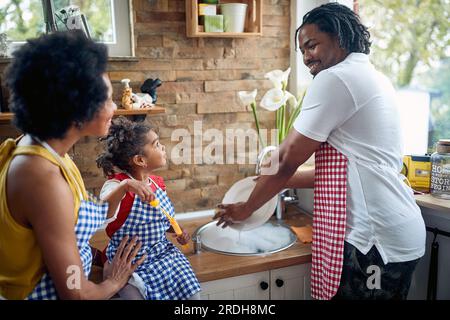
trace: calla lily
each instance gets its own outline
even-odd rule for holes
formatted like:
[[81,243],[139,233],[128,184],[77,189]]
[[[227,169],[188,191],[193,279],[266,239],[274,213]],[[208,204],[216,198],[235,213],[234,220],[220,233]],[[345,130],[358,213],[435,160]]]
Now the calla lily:
[[261,146],[265,146],[264,142],[261,137],[260,132],[259,121],[257,116],[256,107],[256,103],[257,89],[256,89],[252,91],[239,91],[238,94],[239,100],[241,105],[245,107],[250,106],[253,114],[257,131],[258,136],[260,140]]
[[261,107],[270,111],[275,111],[287,103],[288,100],[291,105],[297,106],[297,100],[289,91],[284,91],[280,88],[274,88],[266,92],[266,93],[262,99],[260,105]]
[[[284,71],[280,70],[274,70],[265,74],[265,78],[270,80],[273,83],[274,87],[265,93],[260,103],[261,107],[269,111],[275,111],[276,115],[277,143],[281,144],[291,129],[296,118],[299,116],[302,106],[304,94],[299,102],[298,102],[296,97],[286,90],[291,69],[291,67]],[[245,106],[250,106],[252,112],[254,117],[256,126],[261,143],[264,147],[264,143],[261,139],[256,107],[256,100],[257,90],[252,91],[242,91],[238,92],[240,103]],[[292,107],[288,109],[288,103]]]
[[264,77],[272,82],[275,88],[284,89],[287,87],[287,83],[291,69],[290,66],[286,71],[278,70],[274,70],[267,73],[266,73]]
[[257,94],[257,89],[256,89],[252,91],[239,91],[238,94],[241,105],[246,107],[255,102]]
[[293,106],[295,108],[297,106],[298,102],[297,98],[289,92],[287,91],[285,91],[285,93],[287,96],[287,100],[291,106]]

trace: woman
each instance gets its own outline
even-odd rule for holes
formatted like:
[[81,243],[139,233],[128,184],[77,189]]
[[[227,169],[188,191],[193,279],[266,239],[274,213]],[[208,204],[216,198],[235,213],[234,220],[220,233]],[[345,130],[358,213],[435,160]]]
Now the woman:
[[[87,201],[87,194],[79,171],[67,153],[81,137],[106,135],[116,106],[112,100],[112,85],[106,73],[107,59],[107,48],[88,39],[79,31],[54,33],[30,40],[14,53],[14,58],[7,72],[6,82],[11,92],[10,106],[15,115],[14,124],[25,134],[19,140],[6,140],[1,147],[0,172],[0,294],[9,299],[108,299],[120,290],[127,282],[131,274],[145,258],[133,261],[141,246],[136,238],[122,240],[118,253],[111,264],[104,265],[104,282],[96,284],[87,280],[92,260],[92,256],[88,242],[89,238],[104,221],[107,213],[115,212],[118,203],[111,203],[110,208]],[[151,190],[145,190],[145,196],[151,199]]]

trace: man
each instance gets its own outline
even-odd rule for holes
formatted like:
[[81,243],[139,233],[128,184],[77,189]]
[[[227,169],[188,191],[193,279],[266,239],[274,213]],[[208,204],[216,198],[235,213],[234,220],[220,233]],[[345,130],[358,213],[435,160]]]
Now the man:
[[[425,226],[411,189],[406,186],[400,174],[402,163],[400,123],[395,104],[394,90],[388,79],[374,69],[369,60],[370,34],[354,12],[341,4],[330,3],[314,9],[306,14],[296,33],[304,62],[314,77],[305,97],[302,111],[294,124],[294,128],[279,148],[279,169],[277,175],[262,175],[247,202],[220,206],[215,218],[219,218],[218,225],[226,226],[248,217],[258,208],[285,187],[297,188],[314,187],[314,211],[311,285],[313,299],[406,299],[414,269],[425,250]],[[300,173],[295,171],[315,152],[315,170]]]

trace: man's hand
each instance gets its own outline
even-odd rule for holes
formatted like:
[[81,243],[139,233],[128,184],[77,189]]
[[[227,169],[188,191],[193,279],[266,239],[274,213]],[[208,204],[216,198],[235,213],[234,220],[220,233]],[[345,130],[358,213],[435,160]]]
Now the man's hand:
[[248,210],[246,201],[233,204],[219,204],[216,209],[213,219],[219,219],[217,226],[223,224],[222,229],[232,224],[246,219],[251,216],[252,212]]

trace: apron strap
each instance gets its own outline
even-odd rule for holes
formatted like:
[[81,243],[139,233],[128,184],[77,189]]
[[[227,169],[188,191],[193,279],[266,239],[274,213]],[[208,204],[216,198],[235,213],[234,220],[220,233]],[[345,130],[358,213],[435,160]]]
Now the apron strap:
[[346,222],[346,203],[347,181],[347,158],[325,141],[316,152],[315,166],[314,203],[313,226],[312,255],[311,288],[312,297],[316,299],[327,300],[331,299],[336,293],[339,287],[342,269]]

